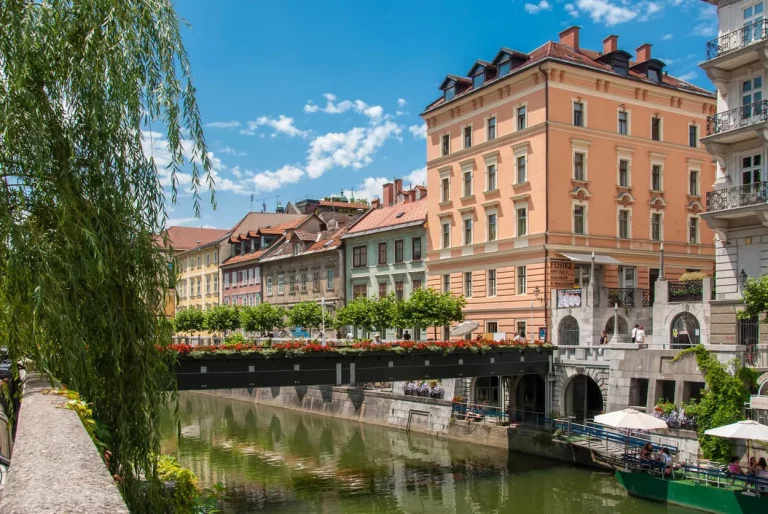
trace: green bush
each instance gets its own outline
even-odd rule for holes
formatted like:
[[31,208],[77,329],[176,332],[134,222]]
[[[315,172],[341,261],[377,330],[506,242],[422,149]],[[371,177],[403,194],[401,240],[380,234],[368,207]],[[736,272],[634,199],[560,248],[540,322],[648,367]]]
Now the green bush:
[[158,460],[157,469],[159,479],[166,482],[173,482],[175,486],[169,511],[175,513],[188,513],[192,511],[198,500],[199,494],[199,490],[197,484],[197,478],[190,470],[179,465],[175,458],[168,456],[160,456]]

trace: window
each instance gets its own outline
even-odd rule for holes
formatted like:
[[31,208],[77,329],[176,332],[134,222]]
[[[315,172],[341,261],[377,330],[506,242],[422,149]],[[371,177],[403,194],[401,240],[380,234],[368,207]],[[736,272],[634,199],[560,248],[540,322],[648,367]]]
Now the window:
[[277,286],[278,294],[280,295],[284,294],[284,275],[282,274],[278,274],[277,279]]
[[367,266],[367,246],[357,246],[353,248],[353,267],[363,267]]
[[292,273],[289,277],[289,293],[291,294],[295,294],[296,290],[296,276]]
[[402,281],[396,281],[395,284],[395,299],[398,301],[402,301],[404,298],[404,282]]
[[387,296],[387,286],[386,282],[380,282],[378,285],[378,294],[379,298],[383,298]]
[[448,134],[443,134],[441,137],[441,145],[442,155],[444,156],[449,154],[450,152],[450,135]]
[[487,241],[495,241],[497,238],[497,213],[492,213],[487,215]]
[[308,280],[307,275],[306,273],[302,273],[300,279],[300,291],[304,293],[308,292],[307,291],[307,284]]
[[210,294],[211,292],[211,276],[206,276],[206,285],[205,289],[206,295]]
[[271,275],[270,277],[267,277],[266,281],[266,285],[267,295],[271,296],[273,293],[273,283]]
[[581,205],[576,205],[574,208],[574,232],[581,235],[585,234],[585,207]]
[[614,57],[613,64],[613,69],[617,74],[626,76],[628,75],[629,65],[628,58],[618,55]]
[[201,265],[201,257],[199,254],[197,257],[197,267],[200,267]]
[[205,262],[206,266],[209,266],[210,264],[211,259],[211,255],[210,253],[206,253],[205,256]]
[[256,269],[252,268],[250,270],[249,268],[248,277],[249,285],[252,285],[254,282],[254,278],[255,270]]
[[229,280],[229,272],[224,272],[224,288],[227,289],[230,287]]
[[661,165],[655,164],[652,165],[651,182],[651,189],[654,191],[662,191],[662,169]]
[[301,245],[300,243],[296,243],[293,247],[293,255],[299,255],[299,254],[301,250]]
[[446,202],[450,201],[450,183],[448,177],[443,177],[441,180],[441,201]]
[[422,288],[422,280],[418,279],[414,279],[412,283],[412,291],[414,291]]
[[619,162],[619,186],[624,187],[630,187],[629,168],[629,161],[622,159]]
[[387,243],[385,242],[380,242],[378,245],[378,264],[381,265],[387,264]]
[[320,283],[319,272],[315,271],[312,276],[312,287],[313,291],[319,291],[320,289]]
[[573,126],[584,127],[584,104],[581,102],[573,102]]
[[527,207],[517,208],[517,236],[525,236],[527,233]]
[[661,241],[661,213],[652,213],[651,218],[651,239],[654,241]]
[[760,154],[755,154],[757,155],[742,157],[742,166],[741,170],[742,176],[742,186],[748,186],[741,189],[746,193],[751,192],[756,193],[761,191],[761,177],[762,159]]
[[523,155],[516,158],[516,184],[521,184],[527,182],[527,155]]
[[412,240],[412,261],[421,261],[422,257],[421,238],[419,237],[414,237]]
[[517,294],[522,295],[527,294],[527,268],[524,266],[518,266],[517,269]]
[[464,127],[463,132],[464,148],[470,148],[472,145],[472,127],[470,126],[466,126],[468,127]]
[[698,170],[689,170],[689,194],[693,196],[699,196],[699,179],[698,181],[699,174]]
[[575,152],[574,155],[574,179],[580,181],[585,181],[584,163],[585,159],[585,154],[581,152]]
[[648,66],[647,71],[647,78],[657,83],[661,83],[662,81],[661,70],[658,68]]
[[618,114],[618,133],[621,135],[628,135],[628,113],[625,111],[620,111]]
[[402,263],[404,260],[404,240],[400,239],[395,241],[395,263]]
[[356,298],[367,297],[367,285],[365,284],[356,284],[354,285],[353,286],[353,297]]
[[522,106],[517,109],[517,129],[522,130],[527,127],[526,122],[526,110],[527,112],[526,106]]
[[478,88],[483,85],[485,75],[485,71],[481,68],[480,72],[473,76],[473,87],[474,89]]
[[328,269],[326,273],[326,283],[327,281],[326,288],[328,291],[333,290],[334,286],[333,287],[334,275],[334,270],[332,269]]
[[473,222],[472,218],[466,218],[463,220],[464,234],[464,240],[463,245],[471,245],[473,241]]
[[445,274],[443,275],[442,276],[442,288],[443,292],[451,292],[450,274]]
[[491,117],[488,119],[487,128],[487,139],[488,141],[492,140],[496,138],[496,117]]
[[762,1],[743,9],[743,44],[746,45],[752,42],[760,39],[764,37],[763,26],[762,28],[763,12],[763,3]]
[[442,225],[442,248],[446,249],[450,247],[450,222],[444,222]]
[[651,119],[651,139],[655,141],[661,141],[661,118],[655,117]]
[[629,238],[629,210],[623,210],[619,210],[619,215],[618,219],[619,225],[619,238]]
[[456,89],[455,91],[455,86],[452,85],[452,86],[444,90],[444,100],[447,102],[451,100],[455,97]]
[[489,164],[486,168],[486,182],[487,186],[486,188],[486,192],[495,191],[497,188],[497,173],[496,164]]
[[693,148],[697,148],[698,146],[698,126],[696,125],[690,125],[689,128],[689,146]]
[[197,296],[201,296],[201,280],[199,277],[197,280],[197,288],[196,290]]
[[689,243],[694,244],[698,243],[699,236],[698,232],[699,222],[699,218],[692,215],[689,219],[689,235],[688,239]]
[[472,171],[465,171],[463,174],[463,196],[468,197],[472,195]]
[[741,101],[743,118],[749,118],[753,116],[762,114],[762,104],[760,103],[762,99],[762,76],[758,74],[758,76],[742,82],[742,97]]
[[213,280],[214,292],[217,293],[218,293],[219,289],[219,279],[218,274],[217,274],[213,276]]
[[500,77],[502,77],[506,75],[510,72],[511,68],[511,61],[512,60],[508,59],[499,64],[498,75]]
[[472,272],[464,272],[464,296],[468,298],[472,298]]
[[488,269],[487,272],[487,296],[496,296],[496,269]]
[[498,322],[494,321],[487,321],[486,324],[486,328],[485,332],[493,334],[498,333]]

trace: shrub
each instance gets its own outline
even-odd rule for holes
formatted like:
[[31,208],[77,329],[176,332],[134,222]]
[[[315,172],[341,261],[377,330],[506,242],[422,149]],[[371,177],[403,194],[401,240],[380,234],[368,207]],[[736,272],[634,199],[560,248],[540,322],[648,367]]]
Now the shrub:
[[704,273],[696,271],[692,272],[686,272],[681,275],[678,281],[697,281],[702,280],[707,277]]

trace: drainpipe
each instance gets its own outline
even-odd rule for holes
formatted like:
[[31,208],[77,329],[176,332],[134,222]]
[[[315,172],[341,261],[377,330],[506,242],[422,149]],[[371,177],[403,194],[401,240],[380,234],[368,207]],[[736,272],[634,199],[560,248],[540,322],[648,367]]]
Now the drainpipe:
[[549,300],[548,279],[548,258],[549,206],[549,192],[548,188],[549,168],[549,147],[550,143],[549,132],[548,91],[549,83],[547,73],[542,68],[542,63],[537,68],[543,73],[545,84],[545,206],[545,245],[544,249],[545,253],[544,283],[543,292],[544,318],[544,325],[547,329],[548,336],[552,341],[552,335],[549,330],[549,313],[547,304]]

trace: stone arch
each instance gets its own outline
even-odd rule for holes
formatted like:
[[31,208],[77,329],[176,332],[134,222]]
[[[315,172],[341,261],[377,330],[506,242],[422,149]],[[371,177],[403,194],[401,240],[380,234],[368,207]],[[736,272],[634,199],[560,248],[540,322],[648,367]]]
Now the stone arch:
[[701,342],[701,325],[697,317],[693,314],[687,311],[683,311],[674,316],[669,326],[669,341],[673,348],[680,348],[698,344]]
[[582,368],[573,366],[559,366],[555,371],[557,377],[553,387],[553,410],[559,415],[564,416],[568,415],[567,408],[567,398],[568,388],[574,379],[582,375],[586,375],[592,379],[598,386],[602,395],[602,401],[604,408],[608,403],[608,371],[605,369],[589,367]]
[[757,379],[758,391],[758,395],[763,395],[768,396],[768,372],[761,374]]
[[[509,399],[509,403],[506,407],[509,413],[513,415],[518,411],[528,411],[545,413],[546,407],[546,375],[540,374],[524,374],[509,377],[506,385]],[[528,407],[534,407],[533,410]]]
[[480,404],[484,403],[490,406],[498,407],[502,404],[501,391],[501,379],[497,376],[486,376],[482,377],[473,377],[470,390],[471,398],[471,403]]
[[[629,325],[627,320],[623,315],[617,315],[618,319],[618,333],[620,337],[629,335]],[[612,314],[604,321],[604,329],[608,337],[611,338],[614,332],[614,315]]]
[[579,324],[576,318],[571,315],[567,315],[562,318],[558,325],[558,345],[579,345]]
[[593,418],[604,411],[606,403],[606,397],[599,381],[601,377],[595,378],[594,374],[587,372],[583,373],[578,373],[570,377],[562,390],[562,399],[561,408],[566,416],[572,416],[578,419],[584,420]]

